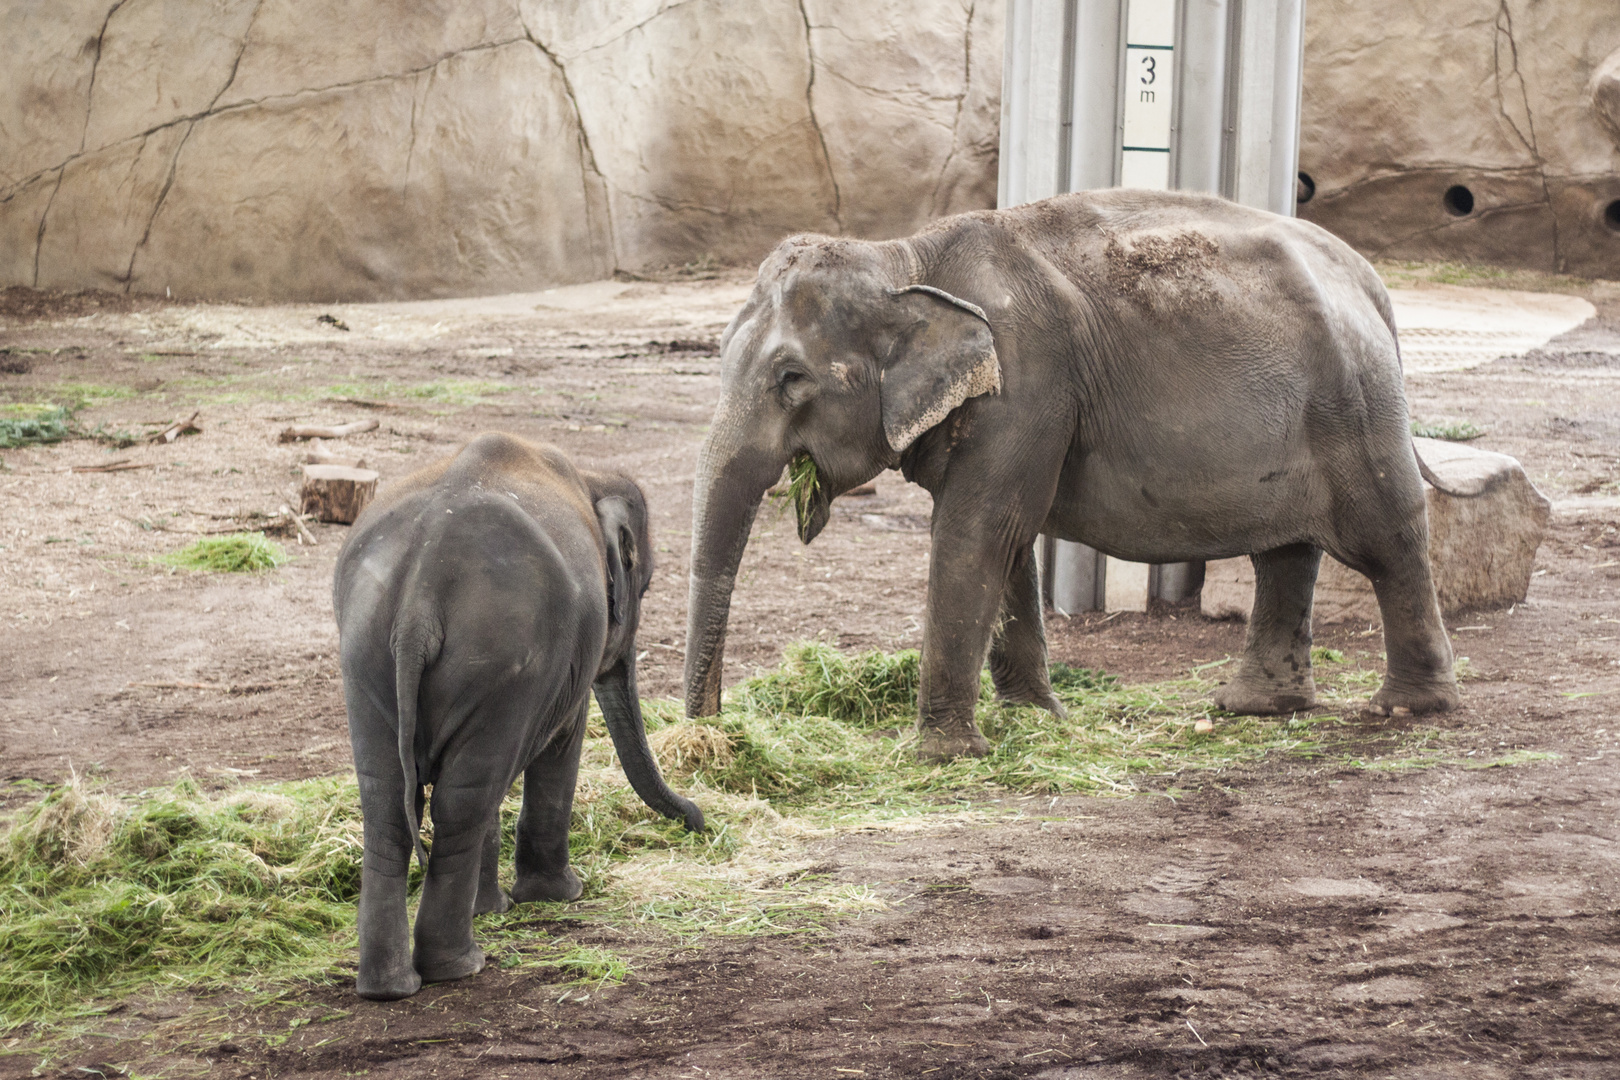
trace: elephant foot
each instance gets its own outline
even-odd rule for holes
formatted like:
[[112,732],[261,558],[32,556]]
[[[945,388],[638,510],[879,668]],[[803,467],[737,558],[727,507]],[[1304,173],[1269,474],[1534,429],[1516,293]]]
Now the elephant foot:
[[1000,694],[1001,699],[1010,704],[1036,706],[1049,712],[1059,719],[1067,719],[1067,712],[1065,706],[1050,690],[1025,694]]
[[363,964],[356,983],[356,991],[360,997],[371,1000],[387,1001],[398,1000],[412,996],[422,987],[423,979],[413,967],[407,967],[402,970],[383,973],[368,972]]
[[583,891],[583,884],[571,867],[565,867],[560,873],[551,875],[519,874],[511,894],[512,900],[517,903],[538,902],[570,902],[579,898]]
[[982,757],[991,753],[992,747],[988,740],[975,728],[969,727],[966,731],[946,732],[936,728],[926,727],[921,729],[917,753],[918,759],[925,762],[946,761],[962,757]]
[[1381,716],[1417,715],[1449,711],[1460,704],[1460,694],[1454,678],[1435,679],[1427,684],[1409,685],[1388,681],[1372,696],[1368,711]]
[[1308,679],[1303,686],[1282,686],[1252,683],[1240,677],[1215,690],[1213,700],[1217,707],[1231,713],[1243,715],[1278,715],[1298,712],[1312,708],[1316,702],[1314,682]]
[[474,910],[474,915],[491,914],[499,914],[510,910],[514,905],[513,898],[503,889],[497,887],[491,896],[481,889]]
[[474,944],[469,950],[460,954],[441,957],[435,956],[425,956],[419,951],[416,961],[416,970],[420,975],[422,983],[436,983],[453,981],[468,977],[481,971],[485,962],[485,955],[482,949]]

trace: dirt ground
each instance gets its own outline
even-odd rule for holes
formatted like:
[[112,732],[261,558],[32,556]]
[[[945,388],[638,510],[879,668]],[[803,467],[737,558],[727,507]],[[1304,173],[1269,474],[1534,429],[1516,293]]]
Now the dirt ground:
[[[1464,708],[1435,722],[1457,761],[1557,755],[1508,767],[1385,770],[1282,758],[1219,774],[1157,778],[1135,799],[1025,799],[1005,821],[906,836],[852,835],[820,843],[818,870],[839,880],[870,884],[889,906],[816,935],[712,940],[652,949],[636,931],[585,922],[547,926],[580,942],[641,949],[627,983],[594,991],[496,970],[392,1004],[363,1003],[341,986],[270,1006],[188,995],[135,1003],[97,1022],[46,1074],[269,1076],[987,1077],[1110,1078],[1175,1076],[1620,1077],[1620,724],[1612,714],[1620,667],[1620,285],[1579,287],[1599,318],[1526,358],[1407,380],[1415,416],[1468,418],[1489,431],[1478,445],[1517,455],[1556,508],[1526,603],[1452,620],[1458,653],[1471,659]],[[320,526],[285,568],[260,576],[174,574],[149,561],[202,533],[250,527],[295,497],[300,446],[276,441],[284,426],[377,417],[380,428],[334,446],[363,456],[388,482],[485,429],[555,441],[582,463],[623,469],[642,481],[653,509],[659,570],[644,608],[642,692],[679,692],[692,464],[719,387],[713,344],[749,286],[745,274],[712,280],[600,284],[522,298],[364,306],[237,307],[6,291],[0,301],[0,401],[80,396],[82,423],[137,437],[199,410],[203,432],[166,445],[77,442],[0,453],[0,773],[5,807],[76,770],[131,790],[185,773],[207,780],[295,778],[349,766],[328,588],[342,527]],[[839,499],[832,523],[812,547],[799,546],[789,520],[762,512],[733,603],[727,680],[775,662],[785,642],[819,635],[848,649],[917,645],[928,549],[926,494],[885,473],[874,497]],[[1179,610],[1052,621],[1052,656],[1136,680],[1169,677],[1239,650],[1244,627]],[[1361,626],[1319,627],[1318,643],[1375,656],[1381,643]],[[41,1056],[22,1039],[0,1042],[0,1078],[31,1075]],[[1356,723],[1371,738],[1393,724],[1363,716]],[[138,468],[74,472],[121,461]]]

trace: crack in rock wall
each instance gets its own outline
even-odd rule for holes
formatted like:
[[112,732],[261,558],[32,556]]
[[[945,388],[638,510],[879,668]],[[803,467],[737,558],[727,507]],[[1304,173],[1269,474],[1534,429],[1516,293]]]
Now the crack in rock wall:
[[200,298],[358,300],[476,294],[535,288],[714,255],[727,261],[756,259],[786,234],[805,230],[878,237],[905,235],[939,214],[994,205],[1001,49],[1000,0],[873,0],[361,0],[345,5],[311,5],[289,0],[0,0],[0,31],[11,55],[0,78],[0,282],[60,288],[92,287]]
[[[1312,0],[1308,3],[1300,169],[1311,176],[1317,193],[1298,210],[1371,257],[1460,260],[1620,278],[1620,233],[1604,221],[1607,207],[1620,198],[1620,147],[1604,126],[1604,62],[1620,48],[1620,22],[1613,4],[1552,4],[1523,0],[1445,0],[1417,5],[1403,0]],[[1468,189],[1473,206],[1466,214],[1446,205],[1445,194],[1457,185]]]

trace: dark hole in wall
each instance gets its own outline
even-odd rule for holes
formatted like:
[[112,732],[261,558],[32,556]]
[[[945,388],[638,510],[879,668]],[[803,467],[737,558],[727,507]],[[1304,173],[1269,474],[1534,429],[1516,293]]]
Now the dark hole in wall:
[[1615,200],[1608,203],[1604,210],[1603,217],[1605,225],[1612,231],[1620,234],[1620,200]]
[[1296,194],[1296,203],[1301,205],[1309,202],[1314,197],[1316,186],[1312,177],[1304,172],[1299,172]]
[[1474,194],[1464,185],[1454,185],[1446,190],[1443,196],[1443,204],[1448,213],[1454,216],[1461,217],[1469,215],[1473,212],[1475,204]]

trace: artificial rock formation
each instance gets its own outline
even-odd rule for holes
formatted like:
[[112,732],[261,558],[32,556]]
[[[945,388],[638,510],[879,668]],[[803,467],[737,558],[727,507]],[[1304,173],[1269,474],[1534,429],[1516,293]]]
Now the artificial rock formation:
[[0,76],[0,283],[173,294],[195,298],[366,300],[511,292],[713,255],[725,261],[755,259],[788,232],[810,230],[874,237],[905,235],[939,214],[994,205],[1001,51],[1000,5],[989,0],[359,0],[336,6],[282,0],[0,0],[0,32],[9,60]]
[[[1417,437],[1417,451],[1447,491],[1424,484],[1428,513],[1430,557],[1441,610],[1446,614],[1506,607],[1526,599],[1536,554],[1550,519],[1550,504],[1533,485],[1516,458],[1459,444]],[[1327,555],[1321,561],[1314,598],[1314,622],[1380,622],[1376,599],[1368,579]],[[1208,562],[1201,600],[1202,613],[1215,618],[1248,617],[1253,604],[1254,574],[1249,557]]]
[[1369,257],[1462,260],[1620,278],[1620,84],[1620,17],[1612,3],[1544,3],[1533,0],[1312,0],[1308,5],[1299,169],[1314,181],[1315,194],[1298,212],[1339,235]]

